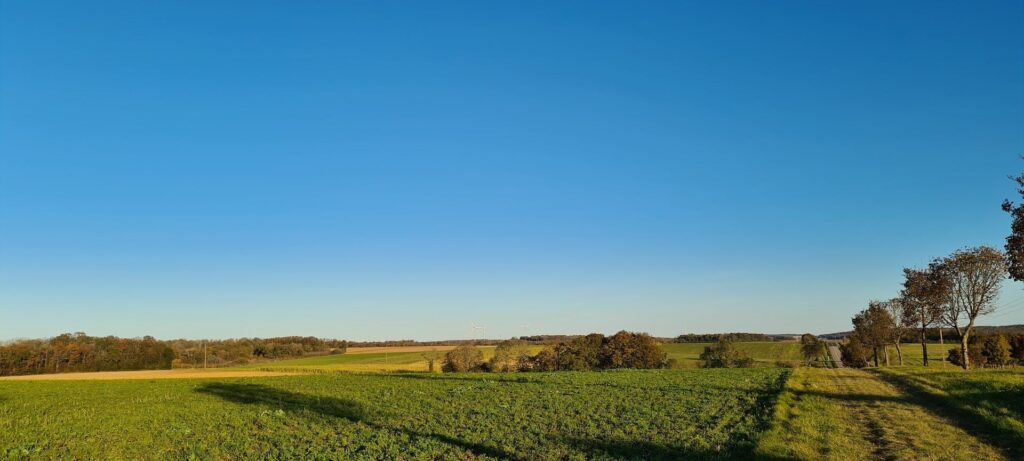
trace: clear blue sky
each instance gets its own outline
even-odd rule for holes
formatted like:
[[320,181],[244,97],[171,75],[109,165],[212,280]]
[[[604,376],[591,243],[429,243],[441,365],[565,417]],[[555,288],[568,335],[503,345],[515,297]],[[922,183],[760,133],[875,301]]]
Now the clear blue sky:
[[[998,205],[1014,191],[1007,177],[1024,166],[1024,2],[567,2],[122,2],[118,3],[2,1],[0,5],[0,338],[49,336],[67,331],[167,338],[302,334],[355,339],[471,337],[473,324],[485,326],[486,337],[637,329],[659,335],[717,331],[824,332],[848,329],[849,317],[872,299],[896,295],[904,265],[919,265],[964,245],[1001,245],[1010,223]],[[1008,313],[982,323],[1024,323],[1022,284],[1008,283],[1003,298]]]

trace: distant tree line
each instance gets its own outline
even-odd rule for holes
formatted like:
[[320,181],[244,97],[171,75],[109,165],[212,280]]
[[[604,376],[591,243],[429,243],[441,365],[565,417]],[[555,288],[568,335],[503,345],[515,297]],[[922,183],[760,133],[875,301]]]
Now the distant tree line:
[[0,375],[18,375],[75,372],[167,369],[178,367],[224,366],[249,363],[263,359],[291,358],[311,354],[345,353],[347,342],[309,337],[249,338],[205,341],[183,339],[164,341],[148,336],[141,338],[95,337],[80,333],[64,334],[52,338],[9,341],[0,346]]
[[778,337],[757,333],[718,333],[714,334],[685,334],[677,336],[673,341],[677,343],[703,343],[716,342],[724,338],[726,341],[745,342],[761,342],[774,341]]
[[548,345],[535,355],[530,355],[529,343],[520,339],[504,341],[497,345],[494,356],[486,362],[481,350],[471,345],[462,345],[446,353],[442,362],[442,370],[448,372],[492,371],[496,372],[533,371],[587,371],[626,368],[645,369],[672,367],[673,363],[659,347],[656,339],[645,333],[621,331],[611,336],[606,336],[596,333],[577,337],[555,344]]
[[456,346],[465,345],[488,346],[496,346],[507,341],[518,341],[533,345],[543,345],[556,344],[568,341],[581,336],[582,335],[531,335],[515,337],[509,340],[501,339],[471,339],[453,340],[419,341],[410,339],[398,340],[370,341],[352,341],[347,344],[351,347],[386,347],[409,346]]
[[165,343],[148,336],[141,339],[132,339],[112,337],[93,337],[80,333],[62,335],[45,340],[26,340],[12,341],[0,348],[0,375],[15,375],[94,371],[169,369],[175,356],[174,351]]
[[286,337],[258,338],[244,338],[220,340],[201,340],[179,339],[166,341],[175,352],[174,367],[201,367],[205,365],[211,367],[240,365],[265,360],[294,358],[310,355],[338,354],[345,353],[349,345],[348,341],[312,337],[288,336]]

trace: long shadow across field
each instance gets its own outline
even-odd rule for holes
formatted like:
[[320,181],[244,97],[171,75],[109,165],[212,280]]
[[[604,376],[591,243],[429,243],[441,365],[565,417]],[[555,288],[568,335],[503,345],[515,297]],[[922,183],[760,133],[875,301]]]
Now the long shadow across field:
[[[466,450],[476,455],[511,460],[524,460],[528,458],[490,446],[466,441],[444,434],[419,432],[407,429],[389,427],[388,425],[373,421],[373,417],[363,405],[353,400],[297,393],[260,384],[215,382],[205,384],[197,388],[196,392],[214,396],[229,402],[240,404],[269,405],[299,414],[306,411],[329,417],[361,423],[378,430],[403,432],[411,437],[425,437]],[[787,458],[774,458],[755,457],[752,450],[757,441],[751,441],[751,446],[738,447],[730,452],[695,449],[691,447],[668,445],[638,440],[603,440],[565,437],[558,440],[593,457],[610,457],[629,460],[677,460],[732,459],[759,459],[782,460]],[[774,394],[759,397],[767,408],[772,408],[770,404],[778,395]],[[502,380],[513,384],[532,384],[532,381]],[[438,377],[414,378],[410,376],[403,376],[415,379],[445,379]],[[759,422],[761,426],[767,427],[768,420]]]
[[359,403],[353,400],[302,394],[259,384],[233,383],[208,383],[199,387],[196,391],[215,396],[230,402],[244,404],[269,404],[298,413],[302,410],[311,411],[328,417],[344,419],[353,422],[360,422],[379,430],[392,430],[402,432],[412,437],[427,437],[452,445],[476,454],[505,459],[519,459],[513,455],[496,448],[461,440],[441,434],[423,433],[402,429],[391,428],[369,421],[366,409]]
[[947,419],[959,427],[1002,451],[1010,459],[1024,459],[1024,434],[1018,430],[998,424],[977,411],[975,407],[987,404],[992,404],[1006,408],[1000,402],[1014,402],[1024,399],[1024,395],[1007,396],[1007,392],[999,390],[983,391],[976,391],[967,396],[953,397],[946,397],[933,393],[928,389],[934,385],[920,377],[900,376],[882,372],[874,372],[876,376],[908,394],[910,401],[934,413]]

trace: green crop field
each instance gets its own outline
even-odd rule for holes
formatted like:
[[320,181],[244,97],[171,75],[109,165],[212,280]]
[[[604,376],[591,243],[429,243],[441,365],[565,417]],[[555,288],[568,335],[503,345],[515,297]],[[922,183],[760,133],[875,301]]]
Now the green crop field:
[[[755,361],[756,366],[774,366],[778,362],[795,363],[801,363],[803,360],[801,355],[799,343],[794,341],[781,341],[777,342],[735,342],[736,348],[744,352]],[[690,368],[699,366],[699,357],[706,347],[712,345],[711,343],[668,343],[660,345],[670,358],[676,359],[679,367]]]
[[418,374],[324,374],[270,378],[161,380],[0,382],[0,454],[12,459],[461,459],[662,459],[749,456],[772,415],[775,400],[783,385],[786,369],[679,370],[442,375]]
[[[422,351],[408,352],[399,347],[395,352],[384,353],[380,352],[328,355],[278,361],[234,367],[235,369],[284,370],[307,371],[346,371],[369,372],[392,371],[427,371],[428,367]],[[485,360],[490,359],[494,354],[495,346],[479,346]],[[530,353],[534,354],[540,351],[543,346],[530,346]],[[440,368],[440,360],[436,365]]]

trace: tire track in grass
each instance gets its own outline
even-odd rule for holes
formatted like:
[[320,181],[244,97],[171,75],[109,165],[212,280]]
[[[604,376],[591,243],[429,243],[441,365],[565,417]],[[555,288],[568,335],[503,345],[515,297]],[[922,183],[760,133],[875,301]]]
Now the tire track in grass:
[[773,426],[759,446],[758,454],[767,457],[802,459],[955,460],[968,452],[976,460],[996,460],[1005,459],[996,449],[970,434],[896,387],[863,370],[846,368],[842,369],[801,369],[795,372],[780,403]]

